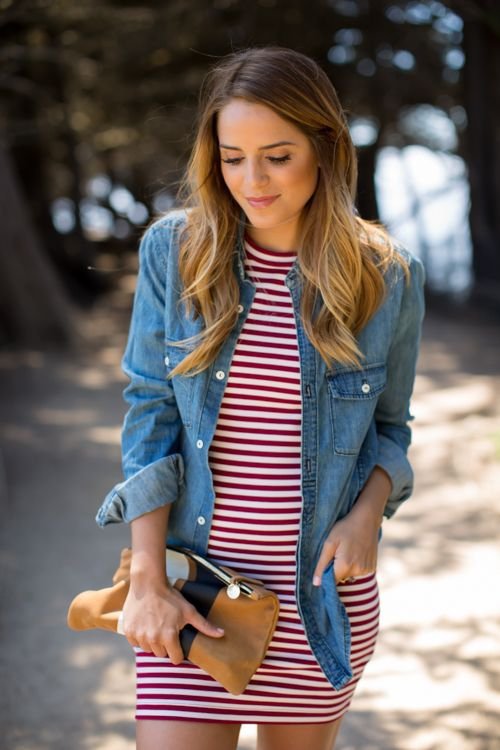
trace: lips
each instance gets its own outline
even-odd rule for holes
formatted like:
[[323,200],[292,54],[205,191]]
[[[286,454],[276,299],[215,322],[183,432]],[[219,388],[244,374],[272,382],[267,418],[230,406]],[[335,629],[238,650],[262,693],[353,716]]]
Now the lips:
[[276,195],[274,196],[265,196],[257,198],[255,197],[248,197],[247,200],[250,205],[257,208],[262,208],[270,205],[280,196]]

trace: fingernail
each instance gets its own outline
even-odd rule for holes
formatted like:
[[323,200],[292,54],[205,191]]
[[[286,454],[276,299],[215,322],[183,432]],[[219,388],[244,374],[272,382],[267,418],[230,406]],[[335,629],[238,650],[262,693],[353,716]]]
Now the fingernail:
[[314,576],[313,579],[313,585],[319,587],[317,586],[321,586],[321,577],[319,576]]
[[224,629],[218,627],[217,630],[218,633],[223,634],[224,634],[225,630],[224,632]]

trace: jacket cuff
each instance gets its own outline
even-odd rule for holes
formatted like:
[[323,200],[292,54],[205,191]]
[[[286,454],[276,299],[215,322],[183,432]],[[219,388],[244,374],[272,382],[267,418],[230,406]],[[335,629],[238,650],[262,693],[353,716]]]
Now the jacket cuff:
[[165,505],[175,502],[178,497],[180,484],[183,480],[184,472],[183,460],[180,454],[173,454],[162,458],[144,467],[128,479],[116,485],[106,496],[96,516],[96,523],[102,527],[112,523],[129,522],[142,515]]
[[413,489],[413,470],[405,452],[394,441],[387,437],[379,434],[378,439],[379,443],[378,448],[378,455],[376,464],[386,471],[392,482],[392,489],[384,511],[384,516],[390,518],[404,501],[410,497]]

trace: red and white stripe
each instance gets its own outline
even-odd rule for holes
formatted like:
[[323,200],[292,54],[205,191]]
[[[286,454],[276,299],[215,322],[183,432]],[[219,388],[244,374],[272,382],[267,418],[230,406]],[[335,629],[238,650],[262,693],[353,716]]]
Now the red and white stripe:
[[236,346],[209,455],[216,499],[207,555],[219,562],[261,580],[280,597],[280,618],[265,660],[241,696],[229,695],[216,681],[188,661],[174,667],[169,661],[137,650],[137,718],[256,723],[317,723],[334,721],[346,712],[362,672],[374,649],[378,626],[379,605],[377,584],[374,574],[339,586],[339,593],[350,620],[352,636],[351,662],[355,677],[342,690],[336,691],[324,676],[309,647],[297,609],[295,597],[296,550],[301,514],[301,416],[300,365],[293,308],[284,280],[296,256],[292,253],[280,253],[262,249],[247,239],[245,269],[256,288],[255,297]]

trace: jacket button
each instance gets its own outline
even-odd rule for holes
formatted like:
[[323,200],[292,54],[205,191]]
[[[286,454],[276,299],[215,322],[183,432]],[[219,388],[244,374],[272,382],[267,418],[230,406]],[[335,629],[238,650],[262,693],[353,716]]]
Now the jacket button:
[[169,356],[165,356],[164,361],[165,365],[169,366],[168,365],[170,364],[170,360]]
[[199,439],[196,442],[196,447],[199,449],[203,448],[204,442],[203,444],[203,440]]
[[243,305],[239,304],[237,308],[238,313],[242,313],[244,310],[244,309]]
[[220,370],[216,372],[216,378],[219,380],[223,380],[225,376],[225,375],[224,371]]
[[370,392],[371,388],[370,384],[365,382],[364,384],[363,382],[361,389],[364,394],[368,394]]
[[206,521],[206,520],[203,516],[199,516],[197,519],[197,523],[201,526],[205,525]]

